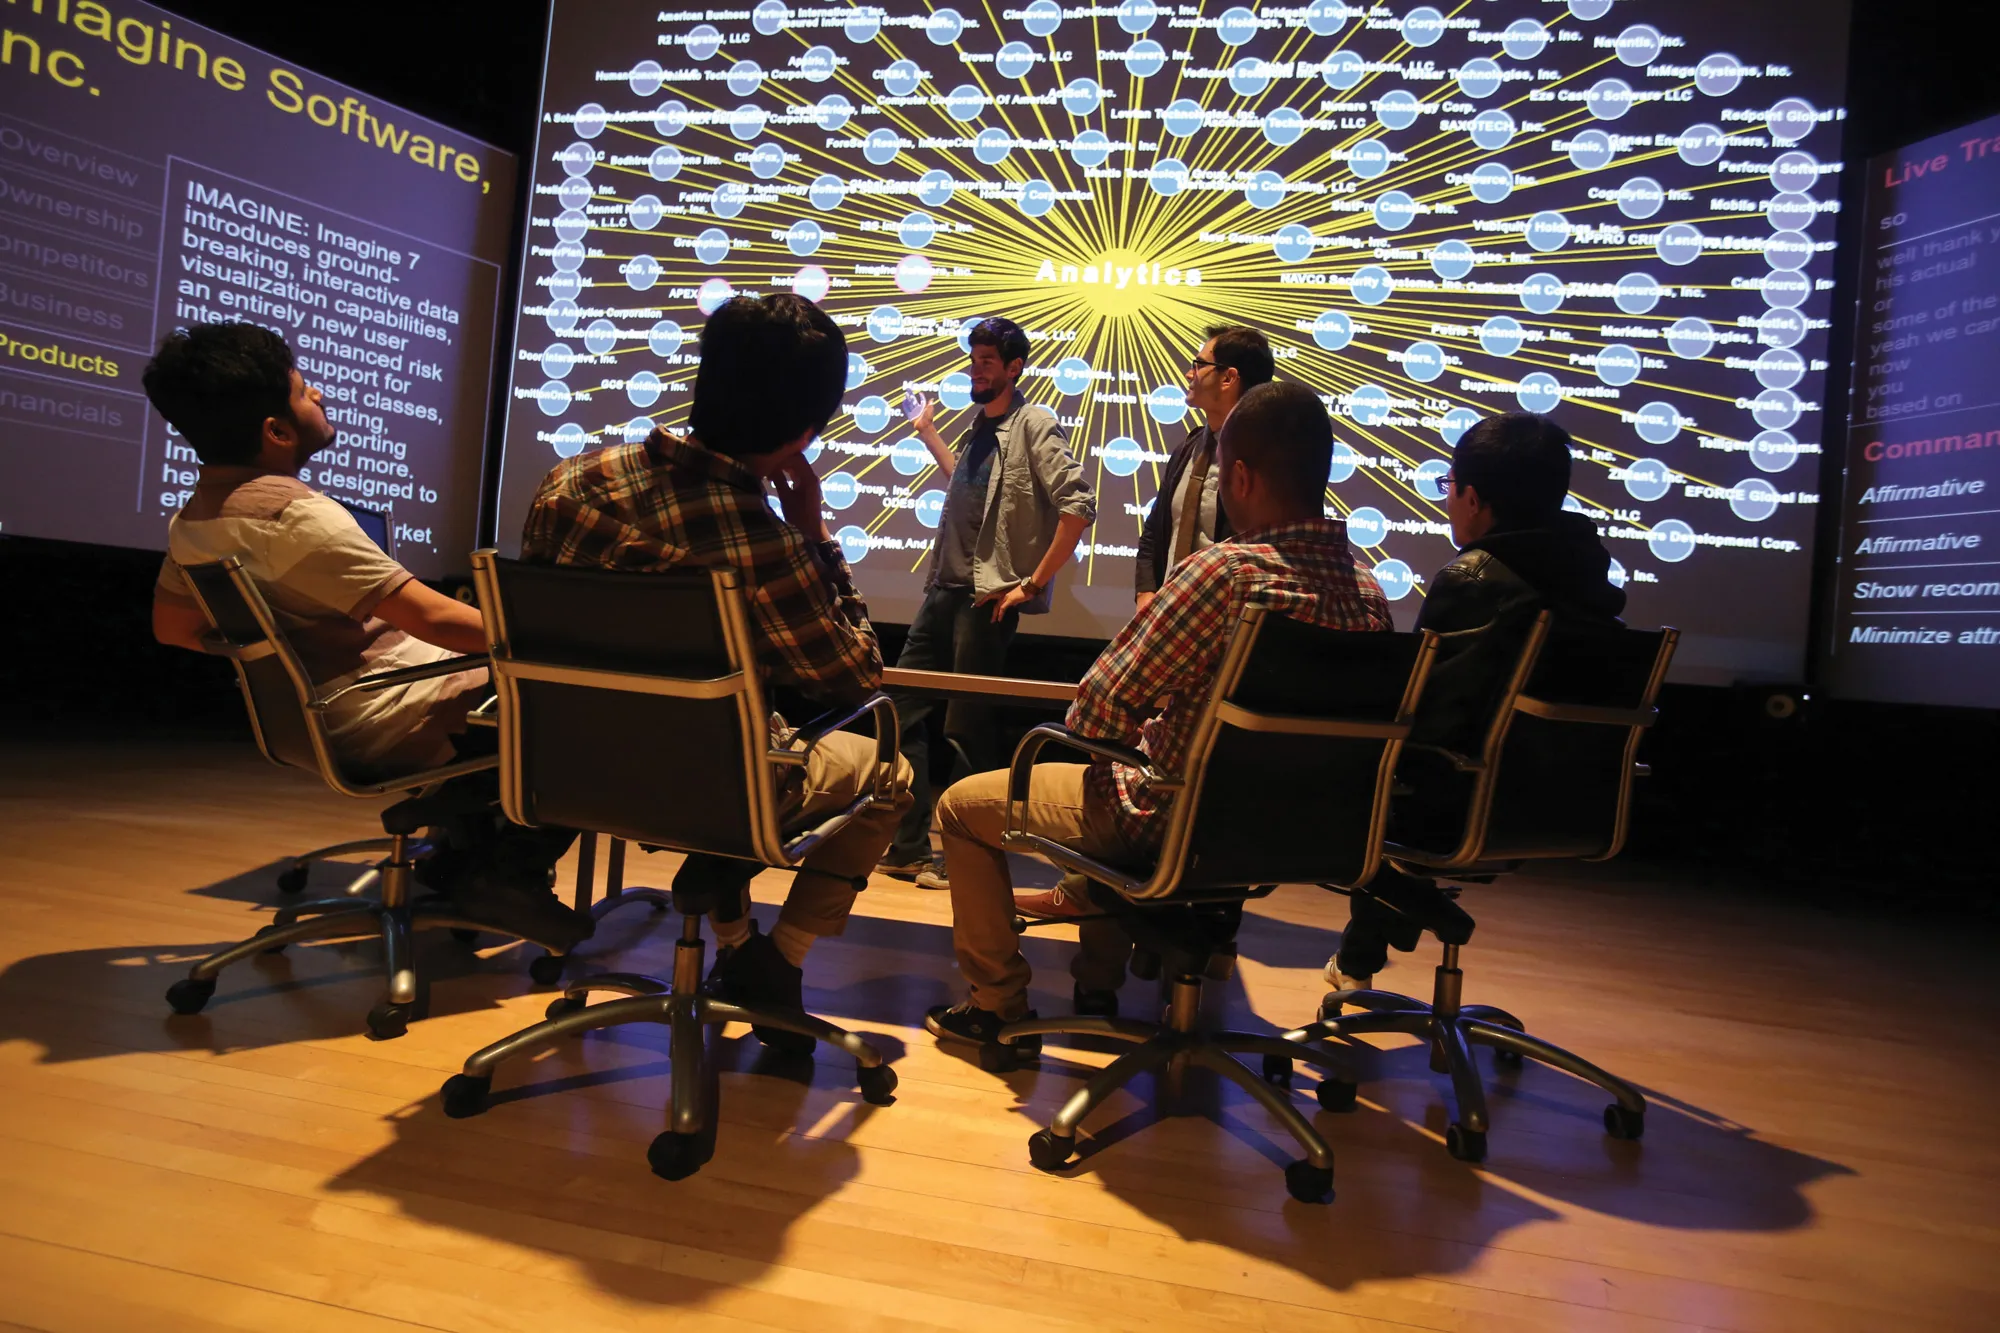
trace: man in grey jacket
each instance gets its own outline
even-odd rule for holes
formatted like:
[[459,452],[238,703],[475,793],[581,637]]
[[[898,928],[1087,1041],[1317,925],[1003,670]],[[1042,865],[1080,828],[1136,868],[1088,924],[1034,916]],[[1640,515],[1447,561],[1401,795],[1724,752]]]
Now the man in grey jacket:
[[[1030,347],[1025,332],[1005,318],[990,318],[975,326],[968,337],[973,402],[980,408],[955,454],[933,424],[934,404],[927,402],[912,423],[949,485],[928,570],[925,595],[897,663],[901,668],[1001,675],[1020,615],[1045,613],[1051,605],[1051,586],[1096,515],[1094,496],[1053,412],[1025,401],[1018,388]],[[914,875],[922,888],[947,889],[943,866],[932,856],[929,833],[935,798],[930,776],[926,724],[935,700],[897,694],[903,753],[914,769],[913,803],[879,869],[889,874]],[[975,772],[997,767],[989,708],[954,700],[945,712],[945,735],[962,749]]]

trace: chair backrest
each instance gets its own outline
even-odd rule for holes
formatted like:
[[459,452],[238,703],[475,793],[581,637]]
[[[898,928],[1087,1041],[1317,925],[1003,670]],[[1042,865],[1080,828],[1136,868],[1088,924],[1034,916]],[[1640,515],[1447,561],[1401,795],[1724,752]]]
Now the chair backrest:
[[309,705],[315,694],[313,683],[264,597],[236,556],[217,561],[182,565],[181,569],[215,633],[210,648],[233,662],[258,747],[271,762],[318,772],[338,787],[338,768],[322,724]]
[[366,536],[386,554],[394,558],[394,533],[391,515],[387,512],[374,510],[343,500],[338,501],[356,521]]
[[1361,884],[1372,878],[1378,865],[1395,766],[1435,652],[1436,636],[1331,630],[1252,607],[1232,637],[1189,749],[1182,793],[1176,800],[1163,837],[1159,871],[1145,897],[1279,883]]
[[632,573],[524,564],[487,551],[474,552],[473,562],[499,699],[502,807],[515,823],[558,825],[660,846],[785,865],[769,751],[768,715],[756,671],[746,604],[737,572],[727,569]]

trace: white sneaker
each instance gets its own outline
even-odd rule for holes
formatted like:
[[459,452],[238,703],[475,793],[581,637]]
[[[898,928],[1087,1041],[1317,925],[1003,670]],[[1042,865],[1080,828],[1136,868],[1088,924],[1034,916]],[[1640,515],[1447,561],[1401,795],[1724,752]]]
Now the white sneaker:
[[948,891],[950,887],[946,867],[942,859],[936,859],[926,868],[918,872],[915,878],[915,885],[921,889],[939,891]]
[[1328,986],[1340,991],[1373,989],[1373,976],[1350,976],[1339,971],[1336,956],[1328,960],[1323,970],[1323,978]]

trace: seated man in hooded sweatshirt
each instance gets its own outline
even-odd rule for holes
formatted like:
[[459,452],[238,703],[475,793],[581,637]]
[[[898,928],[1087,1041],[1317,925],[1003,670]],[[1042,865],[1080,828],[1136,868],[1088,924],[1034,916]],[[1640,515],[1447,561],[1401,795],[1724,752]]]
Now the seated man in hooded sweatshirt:
[[[1607,577],[1611,560],[1590,517],[1563,509],[1571,478],[1572,438],[1561,426],[1543,415],[1511,414],[1481,420],[1460,439],[1444,481],[1446,513],[1460,552],[1431,582],[1416,628],[1449,634],[1501,623],[1523,628],[1545,608],[1566,631],[1617,627],[1627,597]],[[1482,637],[1463,652],[1445,651],[1429,676],[1412,741],[1476,754],[1519,639],[1505,632]],[[1386,960],[1388,945],[1413,949],[1420,932],[1373,899],[1362,897],[1326,976],[1330,984],[1365,988]],[[1385,865],[1383,879],[1397,875]]]

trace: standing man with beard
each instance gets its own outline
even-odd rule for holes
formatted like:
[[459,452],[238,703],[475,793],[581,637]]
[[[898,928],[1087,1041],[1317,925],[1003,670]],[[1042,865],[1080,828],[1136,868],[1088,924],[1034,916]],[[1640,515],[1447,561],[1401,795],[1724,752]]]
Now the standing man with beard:
[[[973,402],[980,408],[955,454],[934,425],[934,403],[928,401],[911,423],[949,484],[921,604],[897,663],[899,668],[1001,675],[1020,615],[1047,613],[1054,579],[1073,555],[1080,537],[1096,516],[1094,496],[1054,414],[1048,408],[1026,403],[1019,390],[1030,346],[1022,328],[1005,318],[988,318],[968,334]],[[929,837],[935,797],[930,777],[926,723],[936,703],[920,696],[897,695],[903,753],[913,767],[913,802],[878,870],[894,875],[914,875],[920,888],[948,889],[942,864],[933,858]],[[975,771],[996,767],[989,708],[954,700],[945,712],[945,736],[963,748]]]

